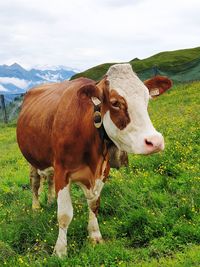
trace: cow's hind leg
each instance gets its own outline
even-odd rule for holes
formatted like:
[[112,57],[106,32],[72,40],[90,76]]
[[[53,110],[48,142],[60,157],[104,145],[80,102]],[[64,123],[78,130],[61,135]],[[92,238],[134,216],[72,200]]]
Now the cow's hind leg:
[[48,186],[48,203],[50,206],[53,202],[55,198],[55,185],[53,176],[54,174],[52,170],[51,174],[50,172],[47,178]]
[[50,167],[43,170],[39,170],[39,168],[37,171],[40,176],[40,187],[38,193],[40,196],[41,191],[42,193],[44,181],[47,180],[48,186],[48,204],[52,204],[55,198],[55,187],[54,180],[53,175],[54,177],[54,171],[53,167]]
[[32,209],[35,210],[40,208],[39,197],[40,180],[40,175],[38,173],[36,168],[32,166],[30,166],[30,178],[32,193]]
[[89,211],[88,231],[88,234],[91,242],[95,244],[98,243],[102,243],[103,241],[102,236],[100,231],[98,222],[97,218],[98,210],[100,202],[100,194],[104,184],[101,180],[97,180],[99,181],[96,181],[96,185],[94,189],[92,190],[93,189],[88,190],[84,185],[80,184],[80,185],[83,190],[87,200]]

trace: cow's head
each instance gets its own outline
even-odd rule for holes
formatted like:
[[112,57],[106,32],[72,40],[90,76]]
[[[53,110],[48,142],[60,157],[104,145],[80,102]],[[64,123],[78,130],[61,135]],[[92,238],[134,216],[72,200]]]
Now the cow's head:
[[155,97],[157,97],[162,94],[170,88],[172,87],[172,81],[168,78],[164,76],[159,76],[159,75],[145,81],[144,82],[145,86],[149,89],[150,96],[154,98]]
[[161,133],[157,132],[153,126],[148,114],[147,108],[150,97],[149,90],[137,76],[133,71],[130,64],[117,64],[110,67],[107,73],[106,78],[96,85],[102,90],[103,87],[103,94],[105,113],[103,117],[103,125],[109,137],[118,148],[129,153],[142,154],[150,154],[164,149],[164,139]]

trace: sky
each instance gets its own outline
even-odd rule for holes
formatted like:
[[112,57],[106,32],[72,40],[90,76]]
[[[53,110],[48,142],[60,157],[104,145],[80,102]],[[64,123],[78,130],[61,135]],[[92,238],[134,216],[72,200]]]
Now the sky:
[[80,70],[84,70],[99,64],[107,62],[127,62],[136,57],[142,59],[162,51],[166,51],[200,46],[200,0],[169,0],[165,1],[157,0],[58,0],[7,0],[5,1],[0,1],[0,64],[11,64],[16,62],[27,68],[47,65],[51,66],[62,65]]

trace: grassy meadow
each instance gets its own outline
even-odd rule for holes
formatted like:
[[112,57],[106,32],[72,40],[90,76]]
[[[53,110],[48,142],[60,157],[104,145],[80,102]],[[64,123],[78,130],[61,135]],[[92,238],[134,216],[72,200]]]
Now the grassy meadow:
[[72,186],[72,195],[74,210],[74,217],[68,231],[68,256],[62,260],[52,255],[53,248],[57,238],[58,228],[56,214],[56,203],[50,207],[46,205],[47,195],[45,191],[42,195],[42,209],[36,213],[31,211],[31,193],[29,184],[28,165],[20,153],[16,143],[15,130],[16,124],[0,125],[0,266],[102,266],[145,266],[151,267],[162,266],[178,266],[183,267],[200,266],[200,135],[200,129],[199,125],[200,119],[200,82],[176,86],[167,93],[152,101],[149,106],[149,112],[154,125],[165,137],[166,148],[164,152],[149,156],[129,155],[129,167],[111,171],[110,176],[102,192],[99,216],[99,224],[105,243],[95,246],[89,243],[87,235],[87,222],[88,212],[85,198],[81,190],[76,185]]

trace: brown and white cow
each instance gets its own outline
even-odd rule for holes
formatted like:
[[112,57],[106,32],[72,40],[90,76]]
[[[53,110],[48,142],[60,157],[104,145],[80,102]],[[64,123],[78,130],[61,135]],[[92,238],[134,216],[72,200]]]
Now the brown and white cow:
[[172,81],[166,77],[158,75],[154,77],[145,81],[144,82],[144,83],[149,90],[151,97],[156,97],[162,94],[170,88],[172,87]]
[[[58,256],[62,256],[66,255],[67,247],[67,230],[73,216],[73,209],[70,194],[70,186],[72,182],[79,184],[83,190],[86,197],[89,208],[89,218],[88,229],[90,238],[94,242],[101,242],[102,238],[99,228],[96,215],[98,208],[99,197],[110,168],[109,164],[108,145],[109,140],[113,142],[120,150],[130,153],[143,154],[149,154],[160,151],[164,149],[164,140],[162,135],[156,131],[152,124],[148,114],[147,109],[149,98],[149,92],[147,88],[139,79],[133,71],[129,64],[117,64],[110,67],[105,78],[97,84],[93,81],[85,78],[81,78],[71,81],[66,81],[61,83],[49,84],[40,86],[29,91],[25,97],[24,101],[17,125],[17,138],[19,146],[24,156],[36,171],[45,169],[53,166],[54,170],[54,178],[57,197],[59,232],[54,251]],[[102,134],[98,128],[100,125],[107,135],[102,138]],[[96,122],[97,114],[101,120]]]
[[[54,187],[53,176],[54,172],[53,167],[48,168],[44,170],[37,170],[32,166],[30,166],[30,176],[32,192],[33,199],[32,204],[32,208],[34,209],[38,209],[40,208],[39,197],[42,191],[44,181],[47,180],[48,184],[48,204],[52,203],[55,197],[55,191]],[[160,76],[158,75],[154,77],[144,81],[144,83],[149,90],[149,93],[152,98],[154,98],[162,94],[167,90],[172,87],[172,81],[168,78],[164,76]],[[111,169],[112,168],[118,169],[122,167],[127,167],[128,165],[128,153],[120,150],[112,143],[108,148],[109,160],[109,164]]]

